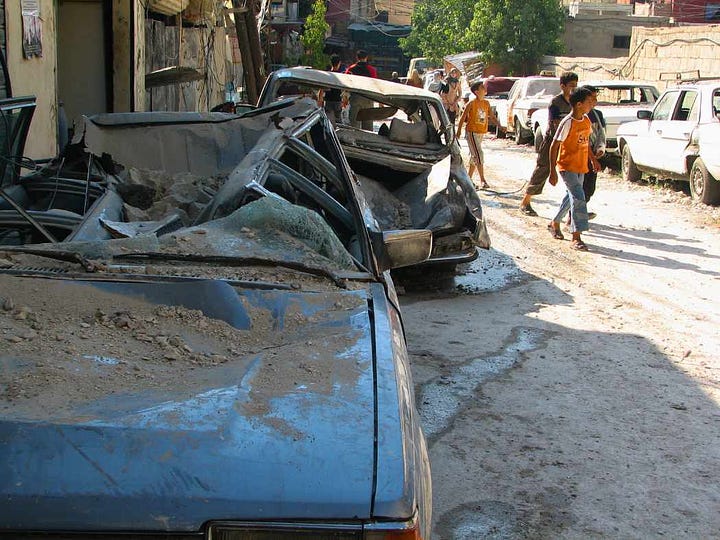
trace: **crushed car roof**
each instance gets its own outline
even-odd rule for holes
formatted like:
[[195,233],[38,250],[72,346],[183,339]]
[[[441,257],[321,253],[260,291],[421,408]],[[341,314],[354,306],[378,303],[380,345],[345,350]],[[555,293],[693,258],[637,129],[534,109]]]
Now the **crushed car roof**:
[[304,67],[297,67],[278,70],[274,74],[275,78],[290,80],[302,83],[331,88],[335,88],[377,95],[381,98],[396,97],[404,98],[413,97],[418,99],[442,102],[437,94],[424,89],[375,78],[317,70]]

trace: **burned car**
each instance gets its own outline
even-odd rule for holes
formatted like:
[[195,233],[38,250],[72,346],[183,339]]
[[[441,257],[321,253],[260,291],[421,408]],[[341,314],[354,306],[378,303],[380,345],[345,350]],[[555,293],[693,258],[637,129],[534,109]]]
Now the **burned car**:
[[[326,116],[311,102],[299,99],[245,114],[143,113],[101,115],[87,119],[73,141],[88,153],[86,175],[55,169],[26,180],[7,176],[0,205],[21,217],[3,222],[0,256],[0,535],[4,537],[228,539],[270,538],[357,539],[430,539],[431,486],[428,457],[415,404],[401,317],[389,270],[398,265],[419,263],[429,255],[432,240],[430,231],[380,231],[365,203]],[[52,220],[59,215],[68,219],[60,226]]]
[[300,67],[279,70],[271,74],[260,96],[259,104],[265,107],[288,96],[312,94],[333,89],[343,92],[352,108],[354,99],[365,105],[357,114],[357,122],[372,128],[340,122],[336,124],[336,131],[346,156],[362,187],[365,197],[383,229],[427,229],[433,232],[433,248],[431,256],[424,264],[451,270],[459,263],[471,261],[477,257],[477,247],[490,248],[490,242],[479,198],[463,163],[459,146],[454,136],[454,128],[437,94],[413,87],[372,78],[321,71]]

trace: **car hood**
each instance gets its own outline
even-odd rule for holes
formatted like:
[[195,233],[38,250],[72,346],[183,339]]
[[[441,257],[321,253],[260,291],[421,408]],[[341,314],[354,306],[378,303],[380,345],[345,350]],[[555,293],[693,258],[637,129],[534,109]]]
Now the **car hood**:
[[11,339],[0,345],[0,529],[197,531],[210,519],[361,519],[369,517],[373,493],[375,424],[373,354],[367,290],[314,293],[236,288],[223,281],[212,280],[183,283],[77,282],[0,276],[0,290],[13,290],[12,309],[0,311],[0,320]]

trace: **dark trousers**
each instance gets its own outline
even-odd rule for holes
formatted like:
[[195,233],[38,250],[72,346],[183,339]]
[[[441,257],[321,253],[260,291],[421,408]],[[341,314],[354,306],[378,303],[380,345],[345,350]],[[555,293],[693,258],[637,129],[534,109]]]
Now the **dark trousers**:
[[526,194],[531,195],[537,195],[541,193],[550,173],[550,164],[549,151],[552,144],[553,137],[546,134],[543,140],[538,153],[536,161],[536,165],[534,169],[526,189]]
[[597,172],[593,171],[585,173],[583,183],[583,190],[585,194],[585,199],[587,203],[594,194],[596,187]]

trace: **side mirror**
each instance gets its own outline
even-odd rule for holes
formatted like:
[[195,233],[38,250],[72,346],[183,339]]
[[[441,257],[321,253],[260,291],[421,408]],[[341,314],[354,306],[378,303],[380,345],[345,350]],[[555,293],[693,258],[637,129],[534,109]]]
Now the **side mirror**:
[[432,231],[424,229],[414,230],[392,230],[370,233],[374,251],[378,259],[379,269],[382,272],[386,270],[419,264],[429,259],[432,247]]
[[652,111],[648,110],[639,110],[637,113],[637,118],[643,120],[650,120],[652,116]]

